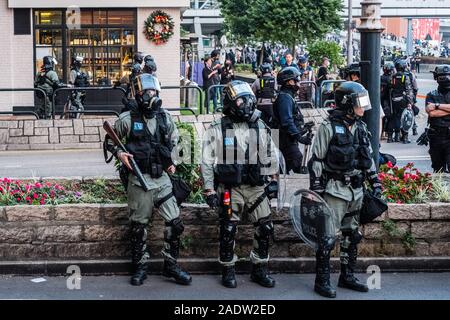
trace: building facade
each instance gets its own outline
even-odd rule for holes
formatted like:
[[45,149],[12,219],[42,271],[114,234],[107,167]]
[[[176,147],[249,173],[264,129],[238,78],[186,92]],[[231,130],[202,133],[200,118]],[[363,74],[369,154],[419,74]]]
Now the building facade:
[[[123,1],[113,0],[42,0],[38,1],[24,0],[0,0],[0,37],[4,43],[0,46],[0,61],[3,61],[2,72],[0,79],[0,88],[33,88],[35,74],[40,68],[44,56],[50,55],[56,58],[58,62],[56,70],[61,80],[67,83],[70,71],[70,60],[73,55],[80,55],[84,57],[83,69],[91,76],[91,84],[95,86],[110,86],[128,74],[133,55],[137,50],[153,55],[158,66],[158,77],[163,86],[180,86],[180,17],[183,10],[189,7],[189,0],[166,0],[162,2],[155,0],[140,1],[134,0]],[[174,19],[174,34],[167,43],[158,45],[145,38],[143,31],[145,21],[154,10],[162,10]],[[14,107],[26,106],[34,103],[33,93],[0,93],[0,111],[9,111]],[[179,107],[179,97],[178,92],[168,90],[161,95],[166,104],[172,107]]]

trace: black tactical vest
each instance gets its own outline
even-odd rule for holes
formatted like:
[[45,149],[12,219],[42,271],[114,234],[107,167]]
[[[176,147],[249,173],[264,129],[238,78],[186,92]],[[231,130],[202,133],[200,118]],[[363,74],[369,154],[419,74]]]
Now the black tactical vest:
[[157,122],[155,133],[151,134],[143,117],[139,112],[131,111],[131,127],[130,134],[127,140],[126,147],[129,152],[133,155],[136,162],[142,172],[150,174],[154,178],[158,178],[162,175],[163,171],[171,162],[171,157],[172,145],[168,133],[168,129],[166,123],[166,116],[163,111],[156,113],[156,124]]
[[[431,127],[450,127],[450,113],[449,115],[442,117],[429,117],[429,122]],[[440,90],[435,90],[430,93],[430,95],[436,103],[445,104],[450,104],[450,91],[445,94],[445,95],[440,92],[438,91]]]
[[[249,147],[245,152],[245,164],[237,163],[238,149],[237,141],[236,137],[226,137],[226,130],[233,130],[233,121],[228,116],[224,116],[221,121],[223,157],[222,163],[217,165],[216,169],[215,182],[230,187],[235,187],[244,184],[254,186],[260,186],[264,185],[264,176],[261,175],[261,164],[258,156],[256,156],[257,163],[249,164],[250,155],[249,154]],[[258,122],[253,123],[249,123],[249,129],[254,129],[257,139],[257,143],[256,150],[259,150],[259,138],[260,140]],[[230,163],[225,160],[229,149],[233,149],[234,159],[234,163]]]
[[260,99],[272,99],[276,97],[276,90],[275,86],[276,82],[274,77],[270,76],[264,76],[259,79],[259,82],[260,88],[257,92],[257,98]]
[[335,119],[331,119],[331,123],[333,130],[333,135],[329,145],[325,159],[325,163],[332,171],[341,173],[353,171],[354,169],[365,170],[370,169],[372,162],[369,146],[370,146],[370,141],[367,132],[360,121],[356,121],[355,124],[357,128],[353,136],[346,123],[341,120]]
[[77,73],[77,77],[76,75],[75,81],[74,83],[75,87],[87,87],[89,84],[88,79],[86,73],[80,72],[81,71],[76,71]]

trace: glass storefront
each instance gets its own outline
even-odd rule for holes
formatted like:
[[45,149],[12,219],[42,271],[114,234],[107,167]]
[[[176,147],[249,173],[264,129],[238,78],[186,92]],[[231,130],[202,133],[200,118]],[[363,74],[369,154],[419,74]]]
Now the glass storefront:
[[91,84],[96,85],[111,85],[129,73],[132,63],[132,58],[136,48],[136,10],[112,9],[105,10],[93,9],[81,9],[81,29],[69,30],[65,25],[65,10],[34,10],[35,46],[35,66],[37,71],[41,68],[43,56],[50,55],[55,56],[59,63],[56,67],[58,74],[66,83],[70,72],[71,56],[78,55],[84,57],[83,70],[92,77]]

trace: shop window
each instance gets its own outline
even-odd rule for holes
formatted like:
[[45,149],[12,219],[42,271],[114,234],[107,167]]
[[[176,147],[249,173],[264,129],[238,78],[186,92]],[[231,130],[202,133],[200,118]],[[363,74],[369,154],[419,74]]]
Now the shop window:
[[59,10],[39,10],[35,11],[35,24],[40,25],[61,25],[63,20],[63,12]]
[[102,25],[106,25],[107,23],[107,11],[103,10],[94,10],[93,13],[93,24]]
[[108,13],[108,24],[111,25],[130,25],[134,24],[134,19],[135,21],[134,15],[134,11],[128,10],[110,10]]
[[37,29],[36,32],[36,45],[40,46],[40,45],[61,46],[62,46],[62,31],[59,29]]

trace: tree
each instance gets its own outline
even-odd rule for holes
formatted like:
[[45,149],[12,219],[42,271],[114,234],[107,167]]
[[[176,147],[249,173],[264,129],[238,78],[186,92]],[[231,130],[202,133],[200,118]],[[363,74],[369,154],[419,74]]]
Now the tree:
[[316,63],[320,64],[323,57],[329,57],[331,66],[335,65],[339,67],[343,65],[346,62],[341,54],[341,49],[339,45],[335,42],[329,41],[318,40],[307,46],[307,48],[309,55],[309,60],[315,61]]
[[284,0],[221,0],[221,11],[224,18],[227,29],[232,33],[244,38],[251,38],[258,41],[280,42],[292,48],[297,44],[306,40],[313,40],[322,38],[328,32],[336,29],[340,29],[342,24],[339,12],[343,9],[342,0],[304,0],[300,1]]

